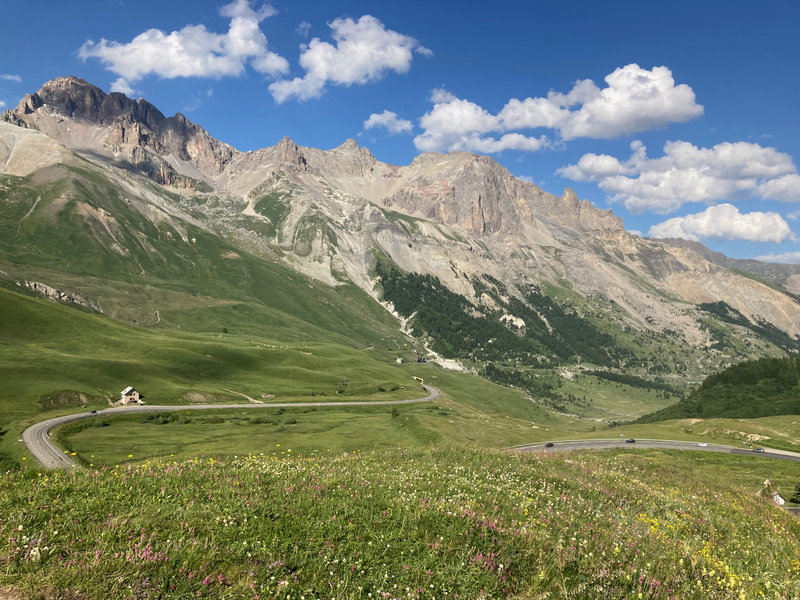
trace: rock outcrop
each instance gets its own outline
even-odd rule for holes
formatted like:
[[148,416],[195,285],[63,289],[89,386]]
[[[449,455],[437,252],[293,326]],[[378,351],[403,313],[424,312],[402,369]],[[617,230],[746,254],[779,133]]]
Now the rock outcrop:
[[98,312],[102,312],[99,306],[86,300],[79,295],[57,289],[42,282],[31,281],[27,281],[18,282],[17,285],[26,288],[51,300],[58,302],[75,304],[89,308]]
[[54,139],[73,149],[87,151],[139,169],[160,183],[185,187],[190,180],[217,175],[238,151],[213,138],[201,127],[193,123],[180,113],[167,118],[154,106],[143,99],[133,100],[118,92],[106,93],[81,78],[65,77],[48,81],[35,93],[26,95],[14,110],[5,112],[1,118],[10,123],[38,129]]

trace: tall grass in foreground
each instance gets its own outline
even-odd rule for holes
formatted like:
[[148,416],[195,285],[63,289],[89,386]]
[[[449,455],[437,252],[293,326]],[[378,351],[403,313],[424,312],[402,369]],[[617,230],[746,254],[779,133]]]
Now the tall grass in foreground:
[[[750,458],[697,456],[693,462],[667,453],[580,453],[542,456],[485,451],[440,449],[309,457],[241,457],[222,461],[209,457],[176,463],[127,464],[95,470],[9,472],[0,477],[0,586],[26,598],[281,598],[298,600],[353,598],[375,599],[604,598],[727,599],[800,597],[800,522],[723,476]],[[692,464],[703,470],[704,480],[694,477]],[[709,482],[707,474],[715,469],[723,475]]]

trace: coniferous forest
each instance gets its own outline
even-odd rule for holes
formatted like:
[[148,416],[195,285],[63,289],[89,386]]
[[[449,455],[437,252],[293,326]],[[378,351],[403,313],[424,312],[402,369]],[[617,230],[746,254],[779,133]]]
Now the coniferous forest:
[[640,418],[637,422],[653,422],[671,419],[688,418],[754,418],[785,414],[800,414],[800,357],[768,358],[740,363],[707,377],[700,387],[679,403]]

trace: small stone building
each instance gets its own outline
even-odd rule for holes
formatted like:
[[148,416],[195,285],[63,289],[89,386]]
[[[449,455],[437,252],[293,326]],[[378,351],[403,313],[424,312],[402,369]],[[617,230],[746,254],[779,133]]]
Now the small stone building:
[[121,397],[117,404],[122,406],[129,405],[140,405],[145,403],[141,400],[140,393],[136,389],[131,386],[127,386],[121,393]]

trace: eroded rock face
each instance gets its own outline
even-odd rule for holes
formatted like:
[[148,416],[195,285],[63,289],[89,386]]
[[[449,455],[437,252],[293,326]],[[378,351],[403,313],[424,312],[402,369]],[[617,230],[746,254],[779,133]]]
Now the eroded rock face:
[[41,282],[31,281],[25,280],[17,284],[37,293],[51,300],[64,303],[72,303],[86,307],[102,312],[95,304],[89,302],[79,295],[57,289]]
[[3,121],[38,129],[73,149],[87,151],[138,167],[160,183],[186,187],[187,179],[194,176],[200,177],[217,175],[238,151],[213,138],[202,128],[187,119],[179,113],[172,117],[166,117],[154,106],[143,99],[133,100],[120,93],[114,92],[108,94],[84,80],[74,77],[64,77],[48,81],[36,93],[26,95],[15,109],[4,113]]
[[[91,157],[100,155],[176,189],[213,191],[217,203],[203,208],[203,223],[268,254],[279,247],[280,260],[309,275],[332,284],[349,281],[377,296],[372,273],[376,252],[384,254],[405,270],[436,276],[452,290],[469,297],[477,306],[487,301],[474,284],[487,275],[504,283],[512,294],[526,286],[554,285],[588,297],[597,295],[623,309],[625,322],[643,329],[680,331],[690,343],[702,344],[708,337],[687,310],[701,302],[724,301],[752,320],[765,320],[793,335],[800,333],[800,305],[790,296],[730,270],[751,267],[718,254],[692,243],[648,240],[626,233],[621,219],[608,210],[599,210],[567,188],[560,197],[514,177],[491,158],[462,152],[421,154],[406,166],[385,165],[352,138],[332,150],[301,147],[288,138],[254,152],[241,153],[213,137],[179,113],[168,118],[147,101],[105,92],[81,79],[66,77],[47,82],[38,92],[25,96],[14,110],[3,113],[2,121],[39,130],[50,138]],[[39,139],[0,131],[10,141],[0,153],[21,172],[32,147],[44,147]],[[773,266],[757,267],[772,281],[800,290],[800,271]]]
[[236,158],[225,173],[228,190],[249,191],[269,177],[276,178],[271,193],[287,193],[289,214],[278,227],[280,239],[293,240],[305,233],[304,223],[317,214],[336,235],[337,244],[327,244],[321,232],[303,258],[292,257],[292,264],[312,276],[335,282],[335,275],[323,275],[328,267],[338,262],[350,280],[370,291],[370,248],[379,249],[403,269],[438,276],[450,289],[482,303],[472,283],[487,274],[512,287],[548,283],[559,286],[566,282],[580,294],[599,294],[626,310],[630,323],[639,328],[680,330],[691,344],[705,344],[708,336],[686,310],[698,303],[723,300],[755,321],[766,320],[794,335],[800,331],[800,307],[792,298],[708,260],[695,249],[640,238],[626,233],[622,221],[609,210],[600,210],[568,189],[559,197],[518,179],[490,158],[464,153],[419,155],[408,167],[383,164],[351,140],[330,151],[299,147],[286,138],[276,146],[247,155],[248,168]]

